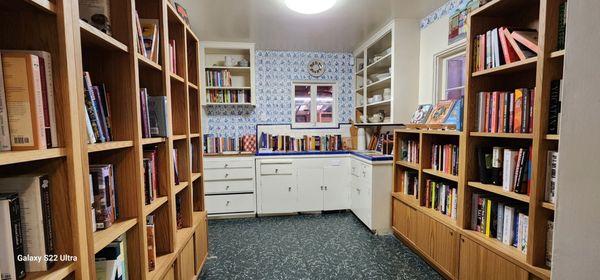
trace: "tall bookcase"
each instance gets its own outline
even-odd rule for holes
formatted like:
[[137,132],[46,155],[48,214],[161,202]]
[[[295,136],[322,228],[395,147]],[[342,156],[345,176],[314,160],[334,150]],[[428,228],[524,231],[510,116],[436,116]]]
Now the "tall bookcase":
[[[57,254],[77,256],[77,262],[59,262],[51,271],[27,273],[27,279],[96,279],[94,254],[123,234],[127,239],[127,267],[129,279],[191,279],[199,273],[207,254],[207,233],[202,168],[201,108],[199,89],[199,40],[168,0],[110,0],[112,36],[108,36],[79,19],[79,3],[75,0],[13,0],[0,3],[1,22],[0,49],[45,50],[52,54],[58,132],[60,148],[36,151],[0,152],[0,173],[18,175],[40,170],[48,172],[51,182],[51,206],[55,217],[53,226]],[[90,196],[89,166],[94,163],[113,164],[120,217],[110,228],[93,232]],[[88,144],[86,129],[83,75],[84,70],[90,72],[92,80],[104,83],[111,93],[112,142]],[[147,88],[150,95],[167,96],[167,117],[172,129],[165,138],[142,138],[140,88]],[[159,20],[160,50],[158,64],[137,53],[136,9],[141,18],[150,18]],[[143,149],[147,146],[156,146],[158,151],[159,197],[150,204],[145,206],[144,187]],[[155,215],[157,257],[155,270],[148,271],[146,220],[147,215]],[[169,68],[169,40],[176,40],[176,52],[177,74]],[[176,199],[181,201],[179,209],[183,224],[182,229],[177,229]],[[180,182],[175,184],[175,165],[177,166]]]
[[[559,9],[564,0],[494,0],[472,12],[469,18],[468,46],[467,53],[469,70],[465,95],[464,120],[464,132],[397,130],[395,134],[396,146],[400,141],[411,139],[420,143],[420,164],[412,164],[401,161],[396,153],[394,192],[394,233],[423,256],[449,279],[478,279],[492,277],[496,279],[550,279],[550,268],[545,265],[547,222],[554,219],[555,205],[545,201],[547,151],[558,149],[559,135],[548,135],[548,122],[551,82],[562,78],[565,50],[557,50]],[[532,133],[515,134],[511,133],[486,133],[477,131],[477,94],[484,91],[509,90],[523,87],[535,88],[533,115],[534,119]],[[527,254],[471,229],[472,196],[475,192],[489,195],[526,207],[529,217]],[[476,36],[494,28],[503,26],[538,29],[540,53],[535,57],[494,68],[473,72],[473,43]],[[483,145],[514,146],[531,148],[532,152],[531,165],[531,186],[530,195],[504,192],[501,187],[479,183],[477,148]],[[453,221],[427,209],[420,200],[403,194],[401,171],[407,169],[418,170],[421,193],[424,188],[424,179],[431,176],[457,183],[458,189],[457,221]],[[459,144],[459,176],[450,176],[429,171],[428,159],[432,141],[455,142]],[[441,226],[452,234],[445,237]],[[427,236],[424,243],[422,235]]]

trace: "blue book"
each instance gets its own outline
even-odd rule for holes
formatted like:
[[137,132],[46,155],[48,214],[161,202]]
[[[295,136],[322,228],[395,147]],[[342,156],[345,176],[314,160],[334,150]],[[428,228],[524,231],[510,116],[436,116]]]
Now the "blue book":
[[457,100],[456,101],[453,106],[452,109],[445,122],[445,124],[452,124],[456,125],[456,130],[461,131],[462,131],[463,107],[463,98]]

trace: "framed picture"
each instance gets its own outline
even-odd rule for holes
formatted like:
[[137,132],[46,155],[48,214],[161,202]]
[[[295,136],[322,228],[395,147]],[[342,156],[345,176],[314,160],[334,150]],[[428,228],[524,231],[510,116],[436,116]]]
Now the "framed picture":
[[444,124],[450,113],[454,105],[455,101],[456,100],[445,100],[443,101],[439,101],[435,106],[431,112],[427,121],[427,124]]
[[462,4],[458,6],[452,11],[449,12],[449,25],[448,44],[450,45],[466,38],[467,28],[466,24],[467,22],[468,14],[473,10],[477,9],[480,5],[480,0],[473,0],[469,1],[466,1]]
[[418,106],[416,110],[413,114],[411,120],[411,124],[424,124],[427,120],[433,106],[432,104],[423,104]]

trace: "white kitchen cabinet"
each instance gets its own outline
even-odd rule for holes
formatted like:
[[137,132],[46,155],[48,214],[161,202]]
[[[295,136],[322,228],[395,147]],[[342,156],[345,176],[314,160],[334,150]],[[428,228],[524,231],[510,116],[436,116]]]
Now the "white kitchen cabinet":
[[255,215],[256,211],[255,186],[255,162],[254,157],[204,157],[204,179],[206,207],[209,217],[222,216],[240,216]]
[[295,177],[296,176],[288,174],[289,175],[261,175],[261,187],[260,193],[262,200],[260,208],[261,209],[260,213],[268,214],[279,213],[289,213],[297,211],[297,187]]
[[331,210],[348,209],[350,206],[350,199],[349,195],[350,189],[350,176],[347,164],[337,166],[325,166],[323,169],[323,184],[324,188],[323,197],[323,210]]
[[324,190],[323,181],[323,168],[312,167],[314,168],[298,168],[298,187],[299,201],[298,201],[301,211],[322,211],[324,202],[323,195]]

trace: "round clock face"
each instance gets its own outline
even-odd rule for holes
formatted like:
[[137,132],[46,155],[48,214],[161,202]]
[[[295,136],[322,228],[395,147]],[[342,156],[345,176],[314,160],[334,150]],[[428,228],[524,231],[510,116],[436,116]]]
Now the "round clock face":
[[323,61],[319,60],[312,60],[308,65],[308,69],[311,76],[315,77],[319,77],[323,75],[325,71],[325,66]]

